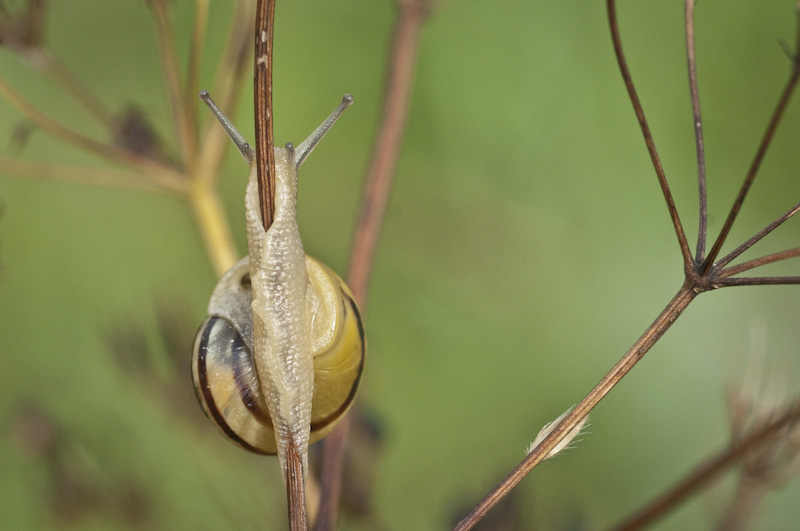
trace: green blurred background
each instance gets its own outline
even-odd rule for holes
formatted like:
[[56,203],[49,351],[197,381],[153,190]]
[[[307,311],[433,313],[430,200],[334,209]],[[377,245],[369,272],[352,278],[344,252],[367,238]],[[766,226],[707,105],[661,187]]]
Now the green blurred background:
[[[683,280],[679,253],[657,183],[614,61],[603,2],[441,1],[423,32],[410,118],[376,263],[366,320],[370,353],[359,404],[379,439],[363,450],[355,486],[372,494],[370,514],[344,514],[342,529],[445,529],[454,523],[520,460],[538,430],[584,396],[661,310]],[[248,455],[220,437],[193,401],[188,367],[192,340],[216,280],[189,209],[181,201],[145,193],[12,177],[0,167],[0,346],[0,513],[6,529],[285,529],[285,499],[275,459]],[[576,449],[538,467],[500,512],[518,529],[579,529],[609,526],[727,444],[726,388],[736,387],[753,359],[766,358],[766,370],[782,373],[786,396],[797,391],[800,293],[796,287],[730,288],[700,297],[638,367],[593,413],[590,429]],[[302,168],[299,215],[307,251],[343,273],[379,111],[394,7],[391,1],[278,1],[275,41],[275,138],[279,144],[303,139],[348,91],[357,101]],[[711,231],[718,231],[788,74],[789,62],[777,41],[794,41],[794,1],[700,2],[697,13],[698,59],[708,158]],[[148,115],[166,143],[175,146],[151,16],[141,1],[76,0],[50,3],[46,38],[54,53],[115,110],[134,102]],[[689,235],[696,234],[695,162],[682,29],[682,1],[620,2],[620,22],[628,58]],[[728,250],[800,199],[800,101],[788,113],[727,246]],[[1,49],[0,75],[54,117],[90,135],[100,134],[77,104]],[[732,478],[694,500],[657,526],[663,530],[710,528],[731,497]],[[760,530],[796,527],[800,485],[792,484],[767,497],[753,524]],[[240,252],[245,253],[242,200],[245,166],[231,151],[220,187]],[[35,130],[19,157],[68,164],[104,164]],[[231,18],[228,2],[216,2],[213,7],[202,77],[209,85]],[[797,219],[748,252],[746,259],[798,245]],[[173,1],[181,58],[188,49],[194,3]],[[26,120],[0,98],[0,146],[12,156],[11,132]],[[246,87],[235,123],[252,139],[251,86]],[[797,274],[797,262],[771,267],[770,274]],[[30,440],[52,441],[37,451]]]

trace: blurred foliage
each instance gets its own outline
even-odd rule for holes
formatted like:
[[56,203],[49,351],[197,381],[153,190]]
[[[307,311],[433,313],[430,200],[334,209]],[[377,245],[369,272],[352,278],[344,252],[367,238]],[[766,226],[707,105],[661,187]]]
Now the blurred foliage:
[[[657,184],[616,66],[602,2],[482,2],[442,1],[424,31],[409,123],[372,284],[367,320],[370,354],[360,400],[365,429],[354,437],[356,510],[343,514],[342,529],[444,529],[456,521],[524,456],[524,448],[543,426],[581,398],[651,322],[682,282],[680,257]],[[3,365],[0,380],[0,514],[7,529],[284,529],[285,497],[275,459],[251,456],[222,439],[194,403],[188,367],[191,345],[215,279],[188,207],[177,200],[139,192],[16,178],[12,168],[0,168],[0,332]],[[729,289],[700,297],[646,359],[594,412],[591,428],[577,448],[537,469],[498,512],[496,528],[576,529],[606,526],[637,507],[726,443],[724,390],[747,366],[750,327],[766,321],[770,363],[796,382],[800,294],[795,287]],[[393,9],[391,1],[279,1],[275,37],[275,137],[278,144],[303,139],[348,91],[357,102],[303,166],[299,218],[307,250],[342,273],[380,106]],[[711,231],[718,231],[785,80],[790,64],[777,41],[794,42],[794,0],[772,2],[701,2],[697,11],[699,74],[708,158]],[[61,60],[118,112],[134,103],[170,147],[175,145],[151,19],[144,2],[76,0],[50,3],[43,39]],[[622,40],[688,233],[696,233],[695,163],[683,40],[682,2],[650,1],[619,5]],[[737,244],[800,199],[800,102],[793,103],[727,247]],[[98,133],[77,104],[7,51],[0,49],[0,75],[44,110],[89,135]],[[98,164],[96,160],[32,129],[23,143],[12,140],[27,120],[0,98],[0,149],[3,155],[56,163]],[[725,484],[686,505],[658,529],[706,528],[715,521],[731,494]],[[244,254],[243,187],[246,170],[238,156],[229,156],[221,188],[232,229]],[[798,522],[796,483],[771,496],[755,519],[758,529],[788,529]],[[227,30],[229,3],[214,1],[201,78],[210,82]],[[745,259],[798,245],[796,218],[745,255]],[[194,3],[173,1],[180,57],[188,50]],[[252,139],[252,88],[248,86],[234,122]],[[797,274],[796,262],[774,266],[770,273]]]

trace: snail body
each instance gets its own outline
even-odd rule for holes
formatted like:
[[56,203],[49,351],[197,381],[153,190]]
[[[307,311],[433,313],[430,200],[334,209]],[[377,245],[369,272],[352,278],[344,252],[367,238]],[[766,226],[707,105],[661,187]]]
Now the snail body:
[[[287,448],[294,446],[307,472],[307,449],[309,444],[325,436],[346,413],[354,398],[363,368],[365,349],[363,325],[351,293],[342,280],[326,266],[305,255],[296,220],[297,169],[340,114],[353,100],[347,95],[337,110],[305,141],[295,150],[291,145],[274,149],[276,173],[275,212],[273,224],[266,231],[261,220],[255,167],[251,149],[223,116],[220,120],[251,166],[245,200],[249,256],[239,261],[221,278],[212,295],[208,310],[209,316],[201,326],[194,344],[192,370],[196,392],[203,409],[226,437],[246,449],[260,453],[276,453],[285,472]],[[207,99],[218,118],[222,115]]]

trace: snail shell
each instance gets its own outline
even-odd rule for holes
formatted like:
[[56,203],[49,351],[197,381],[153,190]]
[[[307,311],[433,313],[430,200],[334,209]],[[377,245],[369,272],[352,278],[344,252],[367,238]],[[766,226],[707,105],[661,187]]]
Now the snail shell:
[[[277,454],[276,436],[267,406],[261,390],[253,358],[253,328],[249,257],[245,257],[223,276],[213,292],[208,309],[209,316],[200,327],[194,344],[192,370],[196,394],[206,414],[229,440],[250,451],[265,454]],[[314,370],[314,384],[309,442],[313,443],[328,434],[345,414],[353,402],[364,367],[365,339],[361,317],[349,289],[333,271],[313,258],[305,256],[309,281],[320,296],[314,305],[312,320],[312,346]]]
[[325,266],[305,255],[297,223],[298,168],[354,99],[346,94],[336,109],[301,145],[271,148],[275,163],[274,218],[267,227],[261,217],[256,157],[251,147],[203,90],[202,96],[251,167],[245,194],[245,212],[249,257],[236,264],[219,282],[209,304],[209,317],[199,331],[194,348],[193,376],[198,397],[205,411],[227,437],[247,449],[263,453],[277,453],[286,483],[289,454],[299,459],[303,476],[308,473],[308,445],[328,433],[351,405],[363,369],[364,353],[364,334],[361,319],[350,292],[340,278]]

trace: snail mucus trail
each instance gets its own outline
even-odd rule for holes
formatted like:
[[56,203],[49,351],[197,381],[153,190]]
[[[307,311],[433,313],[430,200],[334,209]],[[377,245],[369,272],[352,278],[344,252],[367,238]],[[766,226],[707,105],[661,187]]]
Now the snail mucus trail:
[[278,454],[285,482],[287,450],[291,444],[299,452],[306,475],[308,445],[324,437],[346,413],[354,399],[364,365],[365,339],[362,321],[351,292],[341,279],[325,265],[305,255],[296,220],[297,169],[353,99],[347,94],[335,111],[298,147],[274,148],[276,175],[275,212],[273,224],[264,231],[259,205],[254,151],[213,102],[205,90],[199,95],[208,105],[251,167],[245,198],[249,255],[233,266],[219,281],[212,294],[208,308],[208,317],[201,326],[194,343],[192,369],[196,394],[206,414],[227,438],[245,449],[259,453]]

